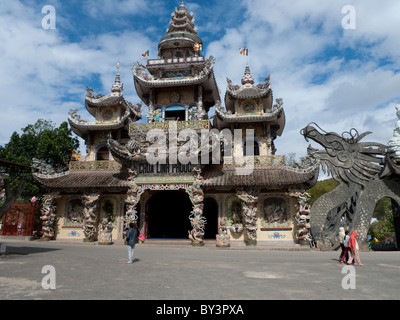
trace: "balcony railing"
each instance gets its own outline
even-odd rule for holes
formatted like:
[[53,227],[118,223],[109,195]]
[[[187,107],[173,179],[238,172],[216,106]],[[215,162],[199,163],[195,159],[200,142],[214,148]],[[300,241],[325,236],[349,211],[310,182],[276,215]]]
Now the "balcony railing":
[[154,129],[160,129],[164,131],[172,130],[177,129],[175,130],[179,131],[186,129],[190,129],[197,130],[205,129],[209,130],[211,126],[210,120],[198,120],[196,121],[169,121],[163,122],[141,123],[134,123],[130,125],[130,133],[141,132],[145,132]]
[[148,60],[147,65],[149,67],[157,65],[157,66],[162,65],[170,64],[187,63],[193,63],[204,62],[205,60],[206,59],[202,56],[198,56],[199,57],[174,58],[168,59],[154,59]]
[[245,162],[250,165],[254,164],[255,165],[276,166],[285,166],[285,155],[270,155],[268,156],[252,156],[230,157],[224,157],[224,163],[227,164],[237,165],[244,164]]
[[69,170],[71,171],[86,170],[91,171],[112,170],[119,170],[122,166],[122,165],[115,161],[108,161],[104,160],[106,161],[70,161],[69,164]]

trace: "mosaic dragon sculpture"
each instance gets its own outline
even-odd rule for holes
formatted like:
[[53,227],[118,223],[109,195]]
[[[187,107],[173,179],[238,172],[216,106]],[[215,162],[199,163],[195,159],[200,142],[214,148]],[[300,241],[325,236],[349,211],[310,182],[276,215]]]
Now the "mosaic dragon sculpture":
[[111,222],[108,218],[103,218],[101,223],[99,225],[99,235],[98,239],[99,244],[112,244],[112,232],[114,228]]
[[255,245],[257,241],[257,206],[259,199],[257,195],[259,194],[259,190],[256,188],[250,188],[246,190],[242,188],[237,190],[236,193],[237,197],[242,201],[243,211],[243,216],[245,223],[245,228],[247,240],[245,240],[247,245]]
[[[198,134],[198,136],[185,136],[181,139],[178,134],[169,134],[169,132],[165,132],[165,144],[161,144],[165,149],[165,159],[166,163],[174,163],[175,159],[180,159],[184,157],[197,158],[208,155],[213,156],[216,154],[216,150],[219,150],[220,144],[223,138],[224,137],[220,134],[209,130],[208,134]],[[112,154],[117,161],[128,166],[129,167],[132,160],[140,162],[141,160],[143,162],[148,160],[150,155],[150,150],[154,153],[155,144],[148,141],[147,132],[146,130],[137,130],[136,132],[132,133],[129,142],[125,144],[122,144],[115,140],[109,139],[108,142],[109,147]],[[170,152],[174,153],[171,156]],[[169,160],[172,156],[172,161]]]
[[130,175],[128,179],[129,181],[129,188],[127,194],[127,198],[125,201],[127,208],[124,219],[126,226],[130,224],[132,222],[136,222],[137,224],[138,216],[137,207],[140,201],[141,196],[144,192],[143,188],[135,183],[135,178],[137,174],[137,172],[133,170],[129,169],[128,170],[130,174]]
[[86,194],[82,196],[82,201],[84,205],[84,227],[83,231],[85,236],[85,241],[95,241],[97,234],[97,216],[95,212],[97,208],[100,195],[98,194]]
[[320,197],[311,208],[310,217],[311,233],[319,250],[331,250],[336,248],[339,244],[338,229],[342,226],[351,230],[357,230],[360,236],[360,242],[365,246],[369,226],[376,203],[383,195],[391,192],[387,185],[387,181],[379,180],[379,175],[383,168],[386,146],[375,142],[359,142],[371,132],[360,134],[354,129],[339,135],[335,133],[323,131],[316,123],[311,123],[300,131],[307,141],[310,139],[320,144],[326,150],[318,150],[308,146],[308,155],[318,158],[324,172],[330,174],[340,184],[335,189]]
[[43,239],[49,240],[54,239],[55,235],[56,221],[56,213],[57,209],[56,200],[60,197],[56,195],[45,195],[42,200],[43,204],[40,210],[41,212],[40,220],[42,221],[42,235]]
[[192,230],[188,231],[188,238],[192,241],[192,245],[199,246],[204,245],[204,234],[205,234],[204,230],[206,222],[206,218],[203,215],[204,204],[203,203],[204,197],[204,193],[201,187],[201,180],[197,177],[195,181],[192,186],[188,187],[186,190],[193,205],[193,209],[189,217],[190,223],[191,221]]

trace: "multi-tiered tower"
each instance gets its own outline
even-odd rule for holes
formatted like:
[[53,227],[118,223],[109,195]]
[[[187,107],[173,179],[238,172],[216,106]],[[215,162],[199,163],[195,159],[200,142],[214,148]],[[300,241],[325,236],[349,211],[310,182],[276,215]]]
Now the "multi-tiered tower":
[[133,68],[135,88],[139,97],[149,108],[149,112],[147,116],[149,122],[180,121],[187,121],[207,119],[207,113],[219,98],[218,88],[214,77],[213,68],[215,61],[213,56],[206,60],[201,54],[202,40],[197,34],[197,29],[194,25],[194,19],[193,14],[188,12],[183,2],[172,14],[171,21],[166,33],[159,42],[158,49],[158,58],[149,60],[146,67],[138,63]]
[[[244,132],[249,129],[254,129],[254,137],[251,142],[254,147],[252,154],[255,156],[274,156],[276,151],[274,141],[277,136],[281,136],[285,126],[285,116],[282,99],[277,99],[275,104],[273,104],[273,96],[270,83],[270,77],[268,76],[263,83],[256,85],[253,77],[251,74],[249,66],[246,66],[245,72],[241,82],[241,86],[233,84],[231,80],[227,79],[228,84],[225,97],[225,109],[218,103],[216,107],[216,115],[214,125],[220,130],[227,128],[232,129],[240,129]],[[242,156],[246,156],[246,146],[249,141],[243,136],[243,145],[236,148],[235,153],[236,157]],[[284,157],[269,157],[268,160],[281,161],[284,165]]]

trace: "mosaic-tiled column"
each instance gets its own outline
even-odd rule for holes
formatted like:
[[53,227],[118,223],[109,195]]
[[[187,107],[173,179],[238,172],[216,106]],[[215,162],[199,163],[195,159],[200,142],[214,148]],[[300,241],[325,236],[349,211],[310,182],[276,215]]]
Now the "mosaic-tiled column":
[[310,216],[311,207],[308,202],[311,197],[309,193],[308,193],[303,190],[290,190],[289,195],[295,197],[298,203],[295,218],[297,226],[297,230],[295,234],[297,240],[301,244],[309,243],[312,248],[314,241],[313,241],[311,233]]
[[56,216],[57,206],[55,202],[60,196],[56,194],[48,194],[43,197],[42,201],[41,214],[40,218],[42,221],[42,240],[51,240],[55,238]]
[[103,218],[102,222],[99,225],[99,230],[98,243],[101,245],[109,245],[113,244],[112,237],[112,232],[114,228],[111,221],[110,222],[108,218]]
[[126,198],[125,202],[127,205],[127,209],[126,211],[124,221],[125,219],[125,224],[127,225],[132,222],[136,223],[138,219],[137,210],[137,206],[140,200],[141,196],[144,192],[143,188],[135,183],[136,171],[134,171],[130,170],[130,177],[128,178],[129,182],[129,188],[127,194],[127,200]]
[[243,210],[243,217],[245,221],[245,225],[246,237],[245,241],[246,245],[257,245],[257,209],[258,211],[257,205],[259,200],[258,195],[259,191],[255,188],[251,188],[247,190],[243,189],[238,189],[236,193],[238,198],[242,200]]
[[218,230],[219,230],[218,234],[216,236],[217,243],[216,246],[219,247],[230,247],[230,237],[228,233],[227,220],[224,216],[223,218],[219,218],[219,226]]
[[96,240],[97,234],[97,215],[95,212],[98,205],[98,201],[100,197],[100,194],[86,194],[82,196],[82,200],[84,205],[84,224],[83,231],[85,236],[84,241],[91,242]]
[[187,187],[186,190],[193,205],[193,210],[189,218],[193,229],[189,233],[189,238],[192,242],[192,246],[200,246],[204,245],[204,231],[206,220],[203,214],[203,210],[204,206],[203,202],[204,198],[204,193],[201,187],[201,183],[197,178],[192,186]]

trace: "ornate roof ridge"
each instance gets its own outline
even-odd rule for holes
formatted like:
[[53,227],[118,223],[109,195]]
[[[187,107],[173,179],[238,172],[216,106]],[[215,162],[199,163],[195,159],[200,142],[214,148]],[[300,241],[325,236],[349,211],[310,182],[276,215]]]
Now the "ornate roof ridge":
[[92,106],[96,107],[99,106],[105,106],[115,104],[119,102],[124,100],[123,95],[121,94],[115,94],[111,93],[111,94],[104,96],[105,95],[100,95],[90,94],[85,96],[85,101]]
[[261,112],[258,114],[244,114],[242,115],[230,113],[229,111],[223,110],[221,104],[219,103],[220,104],[216,104],[215,109],[216,112],[219,117],[229,122],[241,121],[268,120],[276,118],[280,113],[283,109],[283,104],[278,104],[274,105],[272,111],[267,113],[265,112]]
[[251,74],[249,66],[247,64],[244,75],[241,80],[242,86],[234,85],[230,79],[226,77],[227,83],[227,88],[226,93],[235,98],[243,98],[241,97],[250,98],[257,98],[262,97],[266,95],[270,92],[271,88],[270,81],[270,75],[265,79],[263,83],[256,85],[255,84],[253,76]]
[[84,120],[77,114],[78,110],[74,109],[75,110],[70,110],[68,117],[68,119],[71,125],[77,128],[93,128],[100,129],[117,128],[125,125],[126,120],[129,118],[130,114],[130,110],[126,110],[125,114],[121,117],[119,121],[118,120],[108,121],[98,121],[90,122],[86,120]]
[[255,185],[267,187],[268,186],[280,186],[306,183],[315,180],[318,173],[318,169],[305,172],[299,172],[288,170],[286,166],[266,165],[255,165],[252,167],[242,167],[230,165],[224,165],[221,171],[204,171],[204,179],[202,183],[203,186],[208,187],[219,186],[224,187],[233,185],[244,186],[248,185],[255,186]]
[[235,90],[230,90],[228,87],[225,93],[233,98],[242,98],[240,99],[247,98],[261,98],[266,96],[270,93],[271,89],[270,88],[262,89],[258,87],[254,86],[250,87],[240,87],[239,89]]
[[68,171],[68,174],[50,177],[42,175],[43,176],[34,175],[34,178],[44,185],[52,189],[59,189],[63,190],[70,189],[77,189],[97,187],[98,188],[123,188],[128,187],[129,183],[125,174],[120,170],[103,170],[99,171],[93,170],[79,170],[75,171]]
[[49,180],[50,179],[54,179],[58,178],[63,177],[70,174],[70,172],[69,170],[61,173],[41,174],[43,173],[32,173],[33,176],[41,179],[45,179]]
[[171,30],[171,26],[172,27],[176,29],[185,29],[191,33],[193,33],[197,34],[197,31],[195,27],[191,23],[187,22],[183,24],[175,24],[172,22],[170,23],[170,27],[168,31],[169,32],[174,32]]
[[194,83],[202,81],[208,77],[213,72],[213,68],[215,63],[215,58],[211,55],[210,58],[205,61],[204,68],[196,75],[192,77],[177,78],[173,78],[155,79],[153,75],[149,74],[146,74],[144,70],[147,70],[147,68],[138,62],[131,68],[134,74],[134,77],[144,85],[175,85],[185,83]]
[[100,94],[96,94],[91,87],[86,87],[87,92],[85,98],[86,101],[90,104],[94,106],[103,106],[108,104],[115,103],[119,102],[122,98],[123,101],[123,84],[121,84],[119,71],[116,75],[115,80],[111,88],[111,93],[107,95]]

